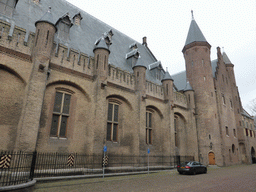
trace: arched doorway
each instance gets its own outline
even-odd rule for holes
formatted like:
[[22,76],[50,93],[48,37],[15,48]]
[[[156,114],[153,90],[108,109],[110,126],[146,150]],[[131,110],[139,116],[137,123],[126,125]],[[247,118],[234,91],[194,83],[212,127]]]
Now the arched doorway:
[[252,162],[253,164],[256,163],[256,159],[255,150],[252,146],[251,151]]
[[211,151],[208,155],[209,161],[209,165],[215,165],[215,154],[212,152]]

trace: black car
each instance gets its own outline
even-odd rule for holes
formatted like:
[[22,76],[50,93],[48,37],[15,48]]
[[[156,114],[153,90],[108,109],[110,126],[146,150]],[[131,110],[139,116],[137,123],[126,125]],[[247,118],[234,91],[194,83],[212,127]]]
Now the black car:
[[200,163],[196,161],[192,161],[188,162],[182,163],[177,166],[177,170],[179,173],[180,174],[187,173],[194,174],[194,175],[198,173],[207,173],[207,167]]

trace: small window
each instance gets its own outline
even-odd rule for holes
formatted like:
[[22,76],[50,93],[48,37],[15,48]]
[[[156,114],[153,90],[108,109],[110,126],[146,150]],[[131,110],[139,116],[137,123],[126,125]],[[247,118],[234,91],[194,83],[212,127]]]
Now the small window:
[[226,129],[226,135],[229,136],[229,131],[227,126],[225,127]]
[[68,16],[66,16],[62,18],[57,21],[58,25],[57,23],[58,32],[57,30],[58,35],[58,39],[59,38],[65,41],[69,40],[69,35],[70,29],[72,25],[72,24]]
[[150,112],[146,112],[146,144],[152,144],[152,113]]
[[235,153],[235,146],[236,145],[232,144],[232,153]]
[[249,135],[248,130],[249,129],[245,129],[246,136],[248,136]]
[[230,107],[233,108],[233,104],[231,99],[230,102]]
[[107,126],[107,141],[115,141],[115,142],[117,141],[118,127],[118,117],[119,105],[114,103],[109,103],[108,105],[108,109]]
[[224,105],[226,104],[225,98],[223,94],[222,96],[222,100]]
[[236,136],[236,129],[233,129],[233,134],[235,138]]
[[51,129],[50,134],[50,136],[55,137],[66,137],[66,136],[68,121],[70,114],[70,107],[71,95],[63,92],[56,92],[54,107],[53,112]]

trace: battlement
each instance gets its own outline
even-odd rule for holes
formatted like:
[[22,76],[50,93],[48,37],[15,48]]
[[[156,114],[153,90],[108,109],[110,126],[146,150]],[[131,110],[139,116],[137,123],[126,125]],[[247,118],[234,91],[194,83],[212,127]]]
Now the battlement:
[[119,69],[121,68],[116,67],[111,64],[109,64],[108,75],[108,80],[109,82],[117,84],[126,88],[128,88],[134,90],[135,88],[135,78],[134,74],[132,74],[126,71]]
[[31,50],[33,46],[33,43],[35,35],[34,33],[26,31],[26,30],[15,25],[11,25],[10,23],[0,20],[0,46],[2,46],[11,50],[13,50],[27,55],[31,55]]
[[174,104],[182,107],[187,108],[188,107],[187,104],[187,100],[186,95],[183,94],[179,92],[174,92]]
[[146,93],[147,95],[155,97],[160,99],[164,99],[164,89],[162,85],[158,85],[152,82],[148,81],[146,81]]
[[54,43],[53,49],[51,57],[51,62],[66,68],[74,70],[79,72],[84,73],[88,75],[93,75],[94,61],[94,57],[88,55],[84,53],[82,53],[74,49],[66,47],[65,45],[59,44]]

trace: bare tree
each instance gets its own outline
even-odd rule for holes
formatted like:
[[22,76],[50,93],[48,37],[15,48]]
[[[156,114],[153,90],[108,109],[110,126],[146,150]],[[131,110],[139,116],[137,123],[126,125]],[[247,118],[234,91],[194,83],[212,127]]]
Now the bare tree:
[[254,115],[255,117],[256,113],[256,98],[254,99],[250,102],[249,110],[250,108],[252,115]]

